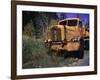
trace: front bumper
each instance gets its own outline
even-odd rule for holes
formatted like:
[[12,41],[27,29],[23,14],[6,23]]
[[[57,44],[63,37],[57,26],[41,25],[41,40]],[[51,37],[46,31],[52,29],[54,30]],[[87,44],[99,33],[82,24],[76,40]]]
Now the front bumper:
[[80,47],[80,42],[69,42],[65,44],[64,45],[62,48],[62,44],[55,44],[51,45],[50,50],[57,51],[57,52],[62,51],[70,51],[68,52],[75,51],[79,51]]

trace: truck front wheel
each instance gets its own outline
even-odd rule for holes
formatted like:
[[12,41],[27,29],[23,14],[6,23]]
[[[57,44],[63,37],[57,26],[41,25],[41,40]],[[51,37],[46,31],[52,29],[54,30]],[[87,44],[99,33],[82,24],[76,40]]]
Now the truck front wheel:
[[78,52],[77,51],[77,56],[79,59],[83,59],[84,55],[84,41],[82,39],[80,42],[80,48]]

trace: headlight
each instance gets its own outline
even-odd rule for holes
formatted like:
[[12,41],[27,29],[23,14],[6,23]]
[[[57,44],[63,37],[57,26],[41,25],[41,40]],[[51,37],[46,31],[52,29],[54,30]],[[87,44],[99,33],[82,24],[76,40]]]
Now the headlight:
[[51,42],[51,40],[49,39],[44,41],[46,43]]
[[80,36],[74,36],[72,40],[73,41],[79,41],[80,40]]

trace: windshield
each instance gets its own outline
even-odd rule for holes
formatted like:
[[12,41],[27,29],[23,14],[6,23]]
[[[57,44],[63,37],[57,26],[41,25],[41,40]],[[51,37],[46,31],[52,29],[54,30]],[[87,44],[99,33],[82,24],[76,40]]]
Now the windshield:
[[67,20],[65,21],[60,22],[60,25],[64,25],[71,26],[77,26],[78,22],[77,24],[78,20]]
[[75,20],[68,20],[68,24],[66,25],[71,26],[77,26],[77,22],[79,21]]

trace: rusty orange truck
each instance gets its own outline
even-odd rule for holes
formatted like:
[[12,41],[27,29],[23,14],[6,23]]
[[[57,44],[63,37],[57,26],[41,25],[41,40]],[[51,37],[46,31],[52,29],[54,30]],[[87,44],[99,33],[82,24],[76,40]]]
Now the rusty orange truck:
[[72,52],[76,54],[78,58],[83,58],[84,52],[84,39],[85,37],[89,37],[89,33],[90,32],[86,31],[86,26],[84,25],[82,25],[82,23],[80,19],[81,18],[67,18],[63,20],[60,20],[57,25],[54,25],[50,27],[49,28],[47,32],[47,39],[45,40],[45,44],[48,50],[49,54],[56,55],[59,53],[62,53],[63,51],[66,52],[70,52],[68,53]]

